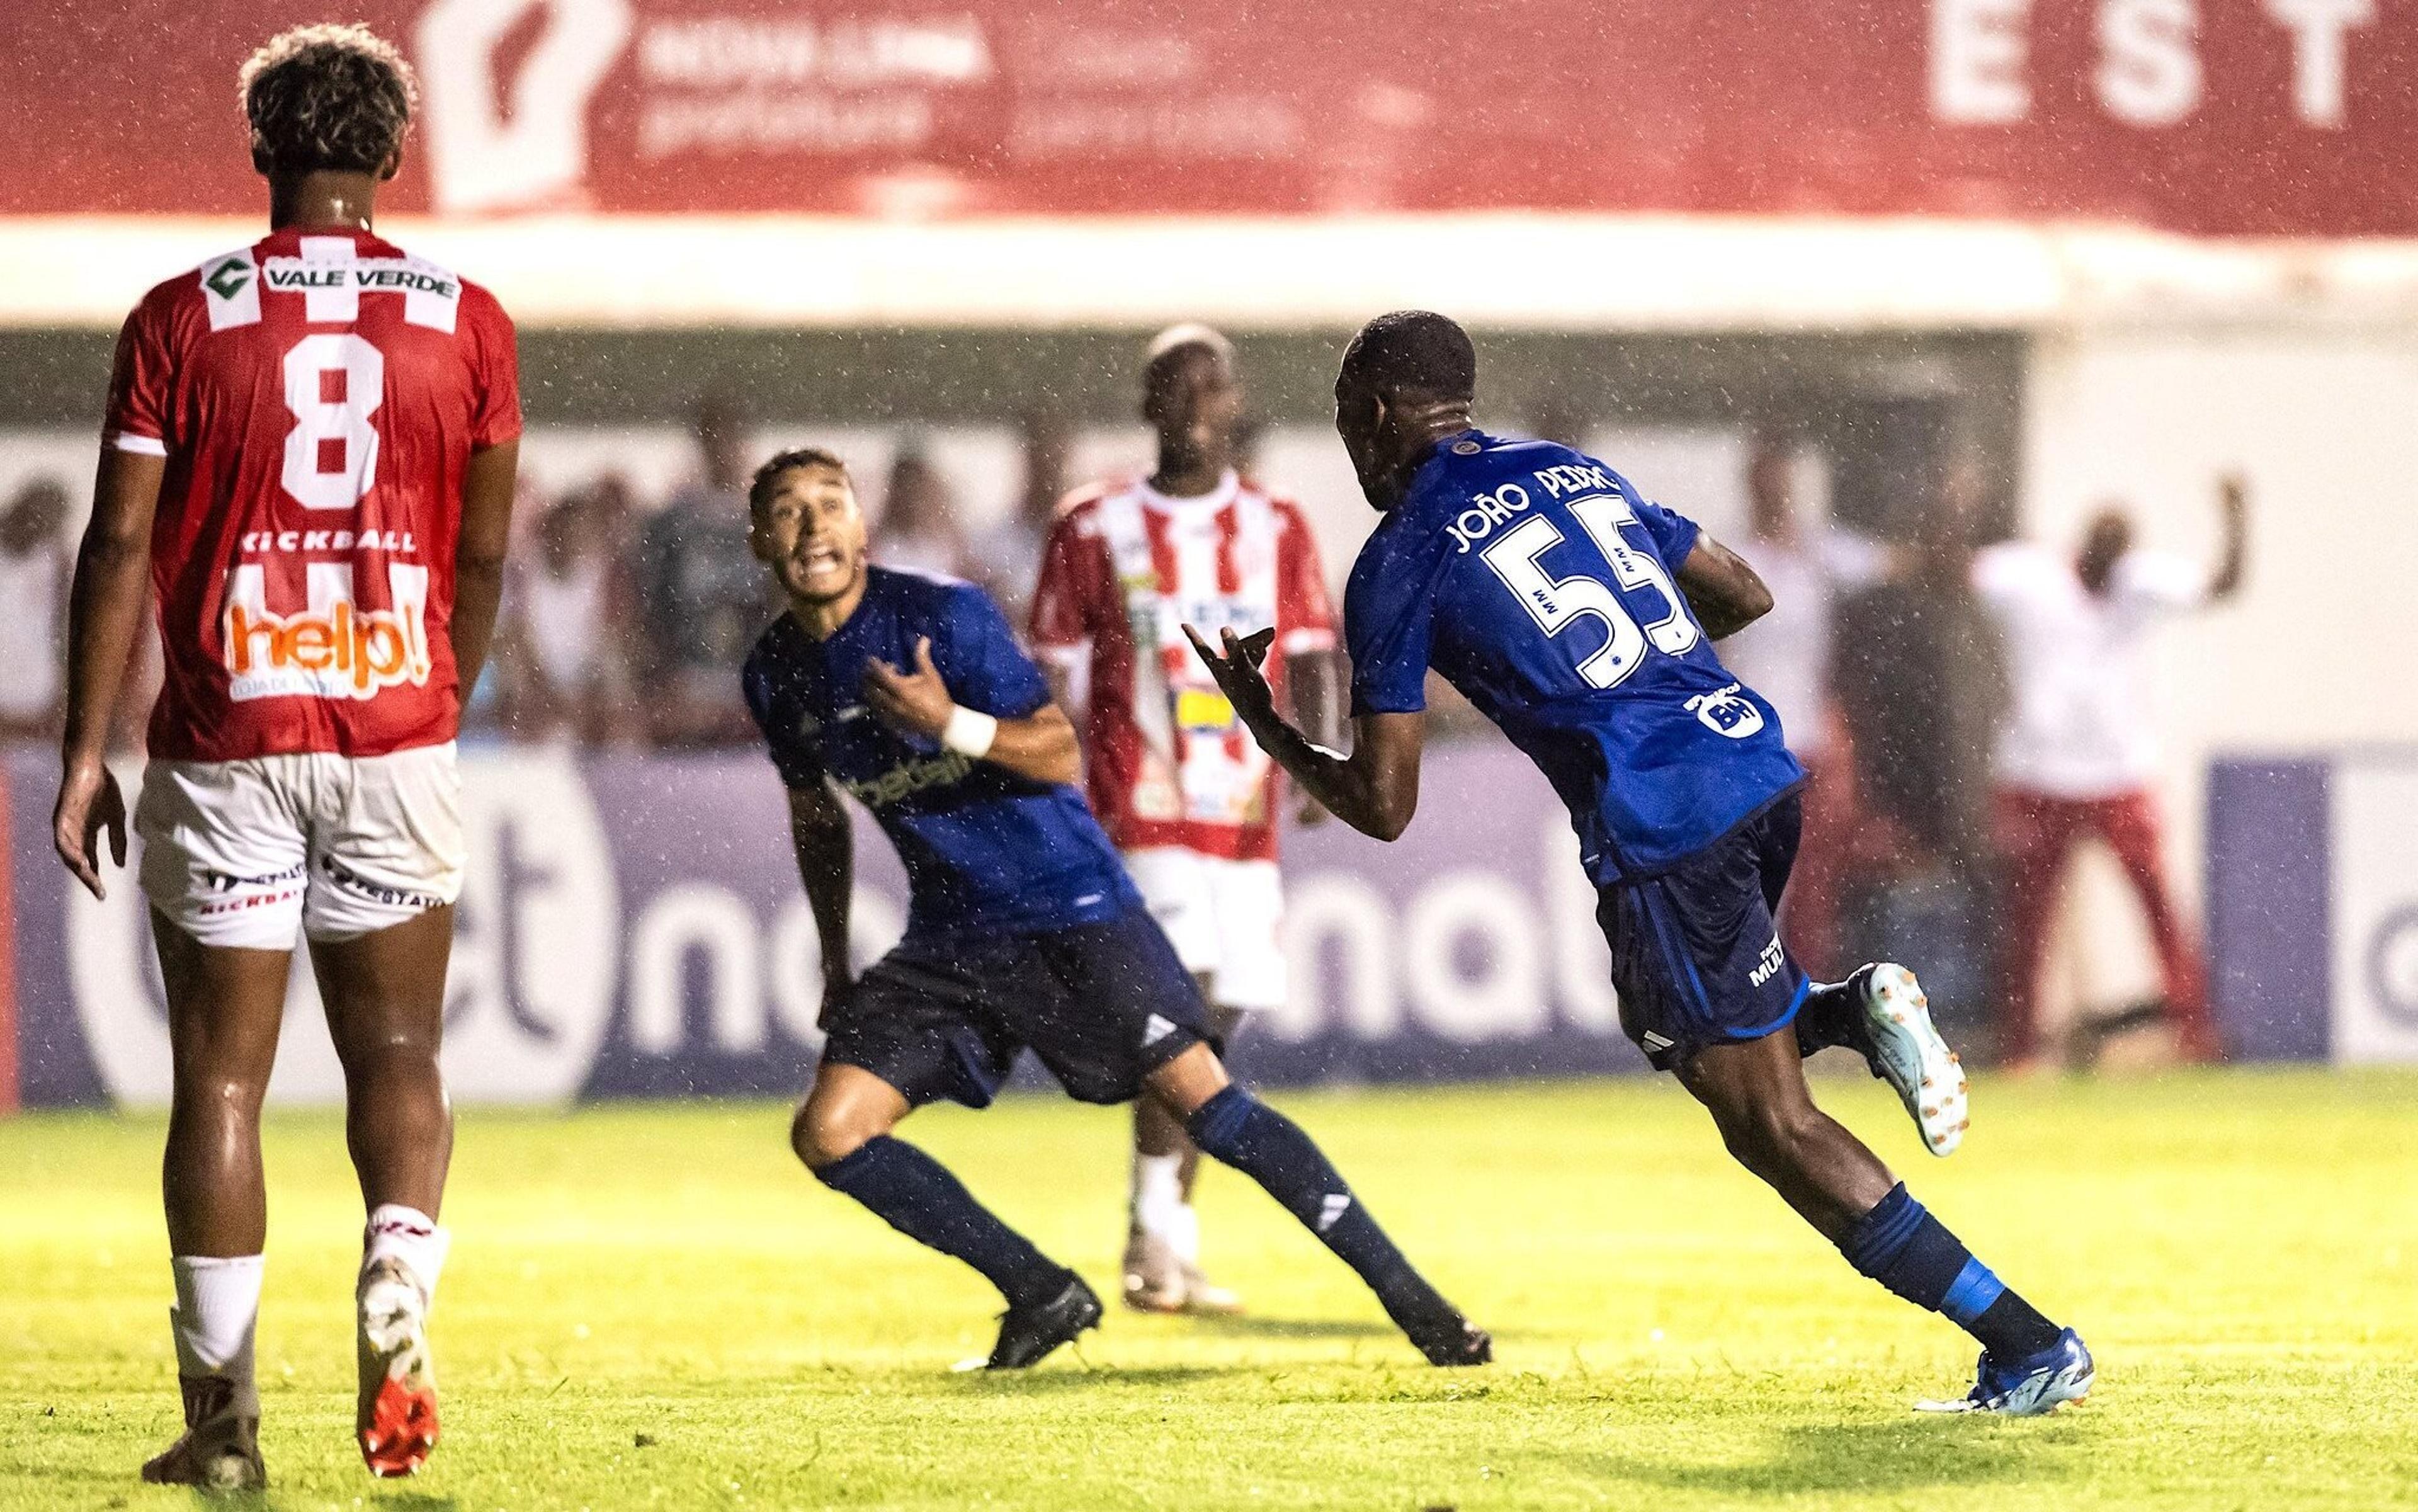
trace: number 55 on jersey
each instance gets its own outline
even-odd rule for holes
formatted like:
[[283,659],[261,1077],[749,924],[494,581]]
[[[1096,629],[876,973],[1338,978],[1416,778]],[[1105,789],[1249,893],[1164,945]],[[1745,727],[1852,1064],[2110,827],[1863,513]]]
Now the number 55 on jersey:
[[1364,547],[1346,589],[1345,628],[1354,664],[1354,714],[1408,712],[1424,708],[1424,679],[1431,668],[1445,676],[1542,769],[1571,811],[1589,875],[1599,887],[1660,870],[1718,840],[1803,777],[1768,705],[1723,668],[1675,577],[1700,534],[1694,523],[1644,499],[1622,476],[1585,455],[1550,443],[1509,440],[1473,431],[1438,447]]

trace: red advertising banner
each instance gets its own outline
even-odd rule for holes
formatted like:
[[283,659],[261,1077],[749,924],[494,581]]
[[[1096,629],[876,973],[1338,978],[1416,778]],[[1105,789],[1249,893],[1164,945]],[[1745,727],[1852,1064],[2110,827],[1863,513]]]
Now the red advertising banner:
[[[2418,235],[2418,3],[2378,0],[1511,0],[1459,6],[1359,0],[1267,0],[1229,8],[1119,0],[1067,7],[973,0],[350,0],[333,10],[366,21],[406,46],[424,83],[424,120],[392,207],[459,215],[523,211],[1115,215],[1496,209],[2081,218],[2215,235]],[[279,27],[329,13],[281,0],[122,0],[110,6],[15,5],[0,20],[0,101],[18,117],[0,181],[3,212],[243,213],[258,204],[235,106],[233,75],[248,50]]]

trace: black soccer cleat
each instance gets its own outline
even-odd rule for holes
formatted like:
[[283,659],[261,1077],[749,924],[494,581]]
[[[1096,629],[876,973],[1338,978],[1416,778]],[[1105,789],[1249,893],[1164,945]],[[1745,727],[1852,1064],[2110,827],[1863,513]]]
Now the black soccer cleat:
[[1048,1302],[1011,1307],[1002,1315],[1000,1335],[984,1368],[994,1370],[1027,1368],[1100,1322],[1104,1310],[1098,1297],[1080,1277],[1069,1272],[1065,1287]]
[[1433,1327],[1409,1333],[1409,1336],[1431,1366],[1442,1367],[1474,1367],[1492,1363],[1491,1334],[1456,1314]]

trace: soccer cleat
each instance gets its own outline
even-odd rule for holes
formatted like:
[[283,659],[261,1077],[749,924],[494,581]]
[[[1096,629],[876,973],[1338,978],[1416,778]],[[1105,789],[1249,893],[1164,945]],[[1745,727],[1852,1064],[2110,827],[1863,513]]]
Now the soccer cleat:
[[1012,1306],[1002,1315],[999,1337],[984,1367],[992,1370],[1027,1368],[1100,1322],[1104,1311],[1098,1299],[1087,1284],[1070,1271],[1065,1287],[1047,1303]]
[[1137,1228],[1130,1232],[1123,1265],[1123,1301],[1130,1310],[1169,1314],[1184,1312],[1189,1289],[1183,1266],[1171,1245],[1164,1238]]
[[1927,997],[1911,970],[1891,962],[1861,967],[1846,984],[1861,1004],[1861,1022],[1854,1026],[1858,1044],[1875,1075],[1894,1088],[1930,1153],[1942,1158],[1956,1151],[1969,1123],[1968,1084],[1958,1056],[1948,1047],[1929,1017]]
[[1185,1260],[1166,1238],[1137,1229],[1130,1233],[1123,1266],[1123,1301],[1129,1309],[1147,1313],[1233,1315],[1242,1311],[1239,1295],[1210,1281],[1197,1264]]
[[187,1429],[169,1448],[142,1466],[141,1479],[148,1484],[191,1486],[211,1493],[263,1489],[268,1482],[258,1444],[258,1417],[239,1410],[240,1391],[236,1382],[223,1376],[179,1377]]
[[1933,1413],[1987,1413],[2016,1416],[2043,1415],[2063,1403],[2084,1401],[2095,1382],[2095,1362],[2074,1329],[2064,1329],[2055,1344],[2032,1357],[2001,1366],[1985,1351],[1980,1357],[1975,1384],[1965,1397],[1950,1401],[1919,1401],[1916,1411]]
[[1181,1268],[1186,1291],[1184,1307],[1185,1312],[1196,1315],[1232,1316],[1241,1314],[1243,1307],[1239,1294],[1231,1289],[1212,1283],[1197,1264],[1186,1261]]
[[1431,1365],[1442,1367],[1472,1367],[1489,1364],[1492,1359],[1491,1335],[1457,1314],[1449,1314],[1433,1324],[1404,1331]]
[[438,1440],[439,1426],[435,1371],[426,1337],[427,1299],[417,1278],[402,1261],[390,1256],[374,1259],[364,1268],[358,1291],[359,1316],[357,1350],[360,1376],[356,1434],[365,1464],[378,1477],[392,1478],[412,1474],[422,1466]]

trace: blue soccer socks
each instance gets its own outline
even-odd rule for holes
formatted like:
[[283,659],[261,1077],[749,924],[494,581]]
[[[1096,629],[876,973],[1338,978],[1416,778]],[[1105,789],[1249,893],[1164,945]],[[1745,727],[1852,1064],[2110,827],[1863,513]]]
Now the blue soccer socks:
[[1346,1184],[1303,1129],[1236,1085],[1229,1085],[1196,1109],[1186,1122],[1192,1138],[1204,1153],[1246,1174],[1312,1231],[1370,1287],[1394,1321],[1415,1335],[1446,1318],[1458,1319],[1449,1304],[1416,1271],[1353,1195]]
[[1046,1301],[1065,1287],[1068,1274],[974,1199],[947,1169],[912,1145],[889,1136],[877,1136],[848,1155],[813,1172],[826,1185],[853,1199],[910,1238],[967,1263],[993,1282],[1012,1306]]
[[2001,1360],[2023,1360],[2057,1344],[2060,1330],[2011,1290],[1899,1184],[1860,1221],[1840,1249],[1856,1270],[1908,1301],[1945,1316],[1974,1336],[1990,1354]]

